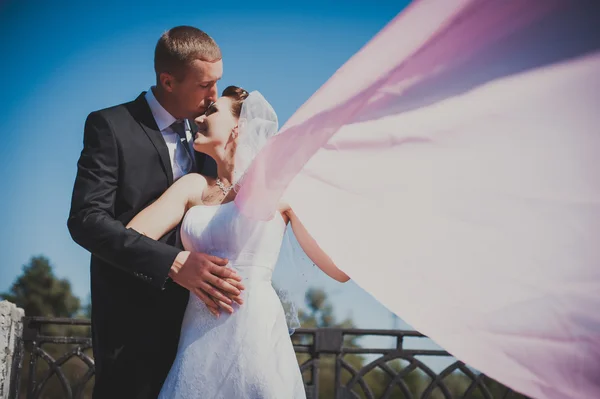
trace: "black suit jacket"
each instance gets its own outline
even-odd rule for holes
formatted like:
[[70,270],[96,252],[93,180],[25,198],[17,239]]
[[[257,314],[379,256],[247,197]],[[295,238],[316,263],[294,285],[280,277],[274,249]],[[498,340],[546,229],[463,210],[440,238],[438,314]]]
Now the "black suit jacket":
[[[78,163],[78,169],[73,191],[68,227],[73,240],[91,252],[91,284],[93,348],[96,368],[94,398],[156,398],[176,354],[181,324],[189,293],[168,278],[170,267],[179,252],[178,227],[157,242],[124,227],[135,215],[158,198],[174,181],[167,148],[146,101],[144,92],[134,101],[90,113],[85,123],[83,148]],[[204,174],[215,175],[216,165],[210,157],[196,152],[196,164]]]

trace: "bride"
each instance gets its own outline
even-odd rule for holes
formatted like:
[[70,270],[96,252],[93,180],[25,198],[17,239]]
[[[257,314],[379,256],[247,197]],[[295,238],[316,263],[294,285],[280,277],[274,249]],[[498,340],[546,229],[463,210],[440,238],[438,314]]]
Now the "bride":
[[221,317],[217,310],[208,308],[196,295],[191,294],[182,326],[177,356],[160,394],[160,398],[305,398],[305,393],[302,378],[288,330],[283,306],[271,284],[271,278],[279,253],[286,227],[289,222],[297,240],[310,259],[330,277],[343,283],[350,280],[315,243],[289,205],[281,203],[275,218],[265,222],[253,221],[243,216],[233,202],[245,171],[254,157],[270,137],[276,134],[278,128],[277,117],[273,109],[259,92],[250,93],[238,87],[230,86],[224,90],[222,96],[201,116],[195,121],[199,128],[193,144],[195,150],[210,155],[217,163],[217,179],[191,173],[181,178],[154,203],[137,215],[127,226],[153,239],[158,239],[183,221],[181,229],[182,241],[186,250],[198,250],[228,259],[230,265],[242,278],[246,288],[241,298],[242,305],[221,303],[230,312]]

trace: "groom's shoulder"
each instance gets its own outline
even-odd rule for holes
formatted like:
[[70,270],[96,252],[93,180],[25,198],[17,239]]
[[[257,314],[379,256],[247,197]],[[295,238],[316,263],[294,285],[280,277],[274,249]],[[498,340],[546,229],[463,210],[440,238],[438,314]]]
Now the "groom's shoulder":
[[95,110],[91,112],[88,116],[98,115],[103,117],[107,119],[120,119],[126,117],[132,117],[132,114],[136,108],[139,108],[145,100],[144,98],[145,92],[143,92],[134,100],[111,106]]

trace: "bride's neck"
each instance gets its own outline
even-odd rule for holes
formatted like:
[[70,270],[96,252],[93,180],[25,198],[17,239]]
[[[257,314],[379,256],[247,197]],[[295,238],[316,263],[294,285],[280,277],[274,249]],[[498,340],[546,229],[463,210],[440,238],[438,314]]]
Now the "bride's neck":
[[234,184],[234,164],[232,160],[216,160],[217,166],[217,176],[226,186]]

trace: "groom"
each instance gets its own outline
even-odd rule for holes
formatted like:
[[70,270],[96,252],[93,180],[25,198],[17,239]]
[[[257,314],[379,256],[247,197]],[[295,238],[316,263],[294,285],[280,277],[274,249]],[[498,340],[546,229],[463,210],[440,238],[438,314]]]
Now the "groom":
[[211,175],[217,173],[214,161],[203,154],[195,153],[191,146],[196,129],[192,119],[200,115],[217,96],[217,82],[222,76],[222,56],[219,48],[212,38],[194,27],[180,26],[167,31],[158,41],[155,52],[156,85],[133,101],[90,113],[85,124],[83,145],[74,186],[68,226],[72,239],[91,253],[92,332],[95,373],[94,399],[139,398],[156,398],[175,356],[184,312],[190,291],[201,298],[214,313],[238,300],[243,287],[237,274],[226,266],[226,260],[200,253],[182,251],[177,228],[159,241],[152,240],[124,227],[135,215],[159,197],[172,183],[185,174],[195,171]]

